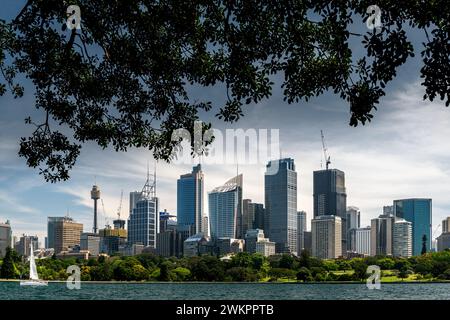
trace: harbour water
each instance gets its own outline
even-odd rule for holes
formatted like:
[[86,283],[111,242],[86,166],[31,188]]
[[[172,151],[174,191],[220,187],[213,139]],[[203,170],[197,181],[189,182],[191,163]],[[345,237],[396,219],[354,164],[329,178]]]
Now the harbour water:
[[269,283],[82,283],[80,289],[69,290],[64,283],[49,283],[48,287],[20,287],[19,282],[0,282],[0,300],[122,300],[186,300],[195,299],[206,300],[210,299],[219,300],[332,300],[375,300],[392,299],[407,300],[412,299],[435,300],[450,299],[450,283],[408,283],[382,284],[380,290],[369,290],[365,284],[323,284]]

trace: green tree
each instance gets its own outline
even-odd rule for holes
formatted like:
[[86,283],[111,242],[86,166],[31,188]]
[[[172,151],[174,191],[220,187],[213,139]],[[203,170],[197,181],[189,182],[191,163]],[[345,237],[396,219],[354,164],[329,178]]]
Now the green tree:
[[356,261],[353,265],[354,274],[353,275],[354,279],[360,281],[358,280],[363,280],[367,278],[368,277],[367,272],[367,265],[362,261]]
[[300,254],[299,263],[299,268],[304,267],[308,269],[312,266],[312,261],[310,254],[308,250],[302,250]]
[[230,265],[233,267],[243,267],[245,268],[250,267],[252,266],[254,262],[252,256],[247,252],[241,252],[236,254],[231,258]]
[[158,280],[163,281],[171,281],[173,280],[173,276],[171,271],[170,268],[170,263],[166,261],[167,262],[163,262],[160,266],[160,272]]
[[404,279],[408,278],[408,277],[411,273],[411,269],[410,271],[406,265],[404,265],[399,269],[398,276],[399,278]]
[[178,267],[173,270],[173,272],[177,278],[174,278],[178,281],[185,281],[190,279],[191,273],[189,269],[182,267]]
[[[56,0],[28,1],[11,21],[0,20],[0,95],[10,92],[15,97],[22,97],[24,89],[19,79],[27,78],[34,85],[35,107],[43,111],[44,123],[37,123],[29,117],[26,122],[35,128],[31,136],[21,140],[19,153],[31,167],[38,167],[44,178],[52,182],[68,178],[83,143],[93,141],[103,148],[112,146],[118,151],[124,151],[131,147],[144,147],[152,150],[156,159],[170,160],[180,141],[171,139],[172,133],[181,127],[194,132],[194,123],[202,112],[215,110],[217,117],[229,122],[237,121],[243,116],[245,106],[269,98],[274,86],[273,75],[280,75],[284,99],[289,103],[296,103],[331,91],[349,104],[350,125],[354,126],[371,120],[388,83],[394,79],[398,70],[415,52],[406,32],[410,29],[424,31],[427,35],[419,48],[422,59],[420,74],[425,91],[424,99],[431,100],[438,98],[450,104],[448,60],[448,1],[376,1],[383,13],[382,26],[377,30],[366,29],[368,1],[215,1],[183,1],[175,5],[170,1],[121,1],[85,0],[77,1],[82,13],[82,29],[65,27],[67,2]],[[209,98],[198,101],[190,91],[191,87],[208,88],[222,88],[226,101],[213,105]],[[351,32],[359,25],[361,32]],[[64,134],[58,129],[68,127]],[[200,130],[206,130],[210,125],[204,125]],[[194,152],[200,152],[193,143]]]
[[0,271],[0,278],[7,279],[13,279],[17,278],[17,271],[15,266],[14,259],[15,250],[10,248],[11,247],[7,247],[6,250],[5,256],[4,256]]
[[294,269],[294,264],[295,260],[293,256],[289,254],[283,254],[279,262],[279,267],[281,268],[290,269]]
[[297,280],[305,282],[312,281],[312,279],[313,279],[310,271],[305,267],[301,267],[297,273],[296,278],[297,276]]
[[253,282],[258,280],[257,275],[251,268],[239,267],[232,267],[226,271],[226,275],[230,277],[232,281],[243,282]]

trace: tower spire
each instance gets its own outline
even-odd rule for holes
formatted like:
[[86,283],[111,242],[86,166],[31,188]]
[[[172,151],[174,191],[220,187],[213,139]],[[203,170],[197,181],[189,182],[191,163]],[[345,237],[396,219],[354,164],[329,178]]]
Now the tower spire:
[[155,166],[153,178],[152,180],[150,177],[149,164],[147,160],[147,177],[146,182],[142,190],[141,194],[141,198],[151,199],[156,196],[156,163]]

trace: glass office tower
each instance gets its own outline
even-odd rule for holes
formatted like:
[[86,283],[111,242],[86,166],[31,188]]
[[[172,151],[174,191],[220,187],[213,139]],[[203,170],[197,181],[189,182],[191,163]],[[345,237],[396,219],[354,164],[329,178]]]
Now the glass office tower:
[[342,238],[342,254],[345,255],[345,251],[347,247],[347,216],[346,211],[347,207],[346,202],[345,176],[344,172],[337,169],[329,169],[325,170],[313,171],[313,196],[314,218],[319,216],[328,215],[337,216],[341,218]]
[[420,198],[413,198],[409,199],[394,200],[394,213],[396,217],[404,219],[412,223],[413,256],[421,255],[422,250],[423,236],[425,235],[427,240],[425,244],[426,246],[426,251],[429,252],[431,248],[432,209],[432,199]]
[[295,169],[294,159],[288,158],[279,160],[271,161],[266,165],[265,180],[265,208],[269,222],[268,226],[269,230],[268,235],[270,240],[276,243],[276,253],[288,253],[297,254],[297,173]]
[[177,222],[179,231],[186,231],[188,236],[203,232],[202,227],[202,223],[204,216],[203,200],[204,188],[204,175],[201,169],[201,165],[199,164],[194,167],[191,173],[181,175],[177,182]]
[[208,193],[209,215],[211,229],[210,231],[211,237],[215,239],[224,237],[227,238],[238,238],[238,224],[239,220],[242,215],[242,185],[243,178],[241,174],[229,180],[225,184],[214,189]]

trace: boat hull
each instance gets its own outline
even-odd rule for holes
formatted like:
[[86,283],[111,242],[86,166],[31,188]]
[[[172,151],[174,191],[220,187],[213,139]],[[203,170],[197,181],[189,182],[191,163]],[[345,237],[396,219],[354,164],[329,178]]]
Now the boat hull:
[[27,281],[22,281],[20,282],[20,286],[48,286],[48,282],[46,281],[39,281],[25,280]]

